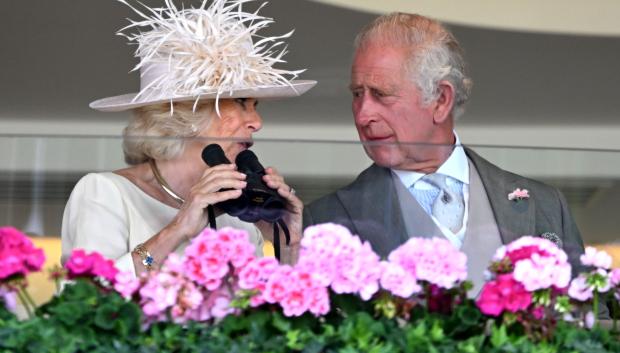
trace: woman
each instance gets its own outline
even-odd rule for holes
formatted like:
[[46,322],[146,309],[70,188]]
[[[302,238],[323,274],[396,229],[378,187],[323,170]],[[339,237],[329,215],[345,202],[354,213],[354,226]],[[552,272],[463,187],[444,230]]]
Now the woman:
[[[227,5],[228,0],[215,0],[209,8],[178,10],[167,0],[166,16],[146,17],[135,25],[150,27],[150,31],[127,37],[138,44],[136,55],[140,57],[141,89],[139,93],[106,98],[91,103],[91,107],[104,111],[134,110],[134,117],[124,131],[124,154],[130,167],[108,173],[93,173],[82,178],[73,191],[64,213],[62,231],[63,262],[73,249],[80,248],[98,252],[116,261],[117,267],[137,273],[159,266],[171,252],[182,252],[186,243],[208,226],[207,206],[238,198],[246,184],[245,175],[237,171],[235,164],[225,164],[209,167],[202,161],[201,154],[204,147],[213,142],[220,144],[229,160],[234,161],[238,153],[252,146],[252,134],[262,128],[262,119],[256,110],[257,98],[298,96],[314,86],[314,81],[283,81],[283,74],[298,74],[272,68],[271,52],[265,52],[263,62],[256,62],[257,51],[250,37],[265,24],[246,27],[248,18],[257,18]],[[283,261],[292,261],[301,236],[301,221],[302,203],[274,168],[267,168],[263,181],[286,200],[285,220],[291,232],[291,245],[283,250]],[[228,226],[247,230],[260,256],[263,240],[259,228],[268,229],[266,224],[250,224],[220,212],[216,209],[218,227]],[[222,72],[231,73],[234,80],[223,79]],[[226,57],[209,57],[204,53],[226,54]],[[239,64],[239,58],[248,57],[247,62]],[[197,42],[205,48],[196,50]],[[213,48],[219,44],[226,48]]]

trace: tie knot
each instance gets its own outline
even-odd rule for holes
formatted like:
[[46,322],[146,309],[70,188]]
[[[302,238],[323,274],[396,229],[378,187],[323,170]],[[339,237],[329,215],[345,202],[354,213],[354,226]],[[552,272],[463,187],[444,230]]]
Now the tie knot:
[[435,173],[431,173],[424,176],[422,179],[423,180],[428,183],[436,187],[441,189],[445,187],[446,185],[446,175],[442,174]]

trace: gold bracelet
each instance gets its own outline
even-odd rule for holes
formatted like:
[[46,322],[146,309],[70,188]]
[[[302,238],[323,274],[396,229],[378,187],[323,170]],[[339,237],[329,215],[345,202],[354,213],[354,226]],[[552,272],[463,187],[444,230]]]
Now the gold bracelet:
[[144,244],[138,244],[134,249],[132,252],[138,255],[140,258],[143,264],[147,270],[151,270],[152,269],[155,262],[153,257],[152,256],[145,247]]

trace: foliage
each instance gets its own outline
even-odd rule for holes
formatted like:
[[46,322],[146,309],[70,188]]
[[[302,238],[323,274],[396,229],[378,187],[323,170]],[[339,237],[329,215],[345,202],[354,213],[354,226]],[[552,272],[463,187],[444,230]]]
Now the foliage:
[[141,338],[141,315],[139,307],[133,303],[125,301],[121,296],[114,292],[104,292],[93,283],[87,280],[79,279],[74,283],[66,286],[61,295],[55,297],[48,303],[37,309],[36,315],[28,320],[20,321],[13,317],[2,321],[0,332],[0,352],[109,352],[113,350],[120,352],[132,352]]

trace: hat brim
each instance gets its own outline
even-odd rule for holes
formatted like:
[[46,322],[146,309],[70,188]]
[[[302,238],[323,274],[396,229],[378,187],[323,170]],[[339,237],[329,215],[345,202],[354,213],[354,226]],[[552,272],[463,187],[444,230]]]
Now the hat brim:
[[[267,86],[261,86],[245,89],[223,92],[219,95],[219,99],[236,98],[255,98],[259,99],[270,98],[283,98],[300,96],[316,85],[317,81],[311,80],[295,80],[289,85]],[[182,96],[152,99],[140,99],[134,100],[138,93],[131,93],[122,95],[104,98],[91,102],[89,106],[93,109],[106,112],[118,112],[150,105],[173,102],[192,101],[196,100],[197,96]],[[200,95],[200,100],[209,99],[215,99],[217,96],[217,91],[204,93]]]

